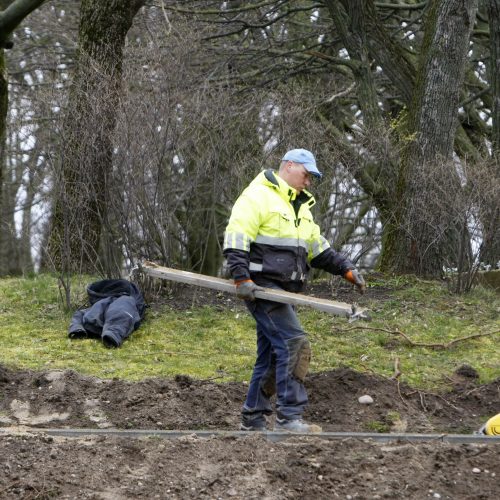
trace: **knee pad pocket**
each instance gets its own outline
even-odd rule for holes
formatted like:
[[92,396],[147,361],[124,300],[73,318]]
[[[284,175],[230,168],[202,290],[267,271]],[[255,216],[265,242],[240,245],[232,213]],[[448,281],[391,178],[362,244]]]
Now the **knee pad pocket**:
[[272,353],[269,367],[261,379],[260,386],[262,391],[267,398],[269,398],[276,394],[276,354]]
[[311,349],[309,340],[304,335],[290,340],[288,343],[290,356],[290,362],[289,369],[291,374],[301,382],[304,382],[310,364],[311,356]]

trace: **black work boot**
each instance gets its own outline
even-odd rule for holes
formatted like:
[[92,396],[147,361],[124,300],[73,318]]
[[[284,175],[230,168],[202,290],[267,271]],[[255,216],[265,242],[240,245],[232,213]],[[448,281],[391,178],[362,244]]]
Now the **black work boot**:
[[266,425],[266,419],[264,415],[260,412],[256,412],[252,413],[243,411],[241,419],[240,430],[245,431],[251,431],[264,432],[267,430]]

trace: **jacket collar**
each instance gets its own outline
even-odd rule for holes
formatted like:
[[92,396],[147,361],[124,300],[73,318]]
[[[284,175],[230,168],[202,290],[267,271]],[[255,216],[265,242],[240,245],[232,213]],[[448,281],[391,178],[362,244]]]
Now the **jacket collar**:
[[269,169],[262,172],[255,178],[254,182],[257,182],[272,188],[278,192],[282,198],[291,203],[296,200],[301,204],[306,204],[310,209],[316,202],[314,197],[308,190],[304,190],[300,193],[286,183],[273,169]]

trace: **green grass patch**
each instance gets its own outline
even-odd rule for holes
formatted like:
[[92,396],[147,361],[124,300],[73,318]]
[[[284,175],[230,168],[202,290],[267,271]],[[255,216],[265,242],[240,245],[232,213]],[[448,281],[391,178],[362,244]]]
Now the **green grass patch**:
[[[498,349],[500,300],[498,294],[490,290],[479,288],[464,296],[451,295],[441,283],[413,279],[412,283],[391,293],[387,300],[369,302],[368,306],[373,312],[373,321],[368,325],[359,325],[388,331],[362,330],[349,330],[335,318],[333,330],[338,332],[345,341],[345,334],[349,334],[354,347],[348,348],[353,355],[349,365],[360,370],[358,359],[362,358],[365,369],[388,376],[392,376],[396,357],[400,359],[400,368],[403,373],[402,379],[417,387],[438,387],[462,364],[469,364],[478,371],[481,381],[486,382],[500,376],[500,353]],[[414,343],[433,344],[443,344],[472,335],[497,332],[497,334],[459,342],[447,349],[412,346],[395,332],[404,332]]]
[[[249,381],[255,354],[254,321],[246,310],[238,308],[220,311],[208,306],[181,311],[165,306],[148,309],[146,320],[119,349],[107,350],[98,339],[69,340],[67,334],[71,313],[63,309],[56,277],[40,275],[29,279],[11,278],[0,279],[0,363],[13,367],[38,369],[72,369],[82,373],[99,377],[137,380],[149,377],[172,377],[179,374],[221,381]],[[500,376],[499,334],[466,340],[446,349],[411,346],[397,331],[403,332],[415,343],[442,344],[474,334],[499,331],[500,298],[495,292],[479,288],[464,296],[451,295],[441,283],[407,278],[378,278],[369,285],[374,290],[383,288],[386,292],[380,300],[370,299],[370,290],[361,303],[372,311],[373,321],[348,324],[346,320],[306,308],[299,308],[299,317],[312,342],[313,356],[311,371],[322,371],[347,366],[357,370],[390,377],[393,373],[395,360],[399,359],[402,381],[423,389],[446,387],[453,372],[461,365],[468,364],[477,370],[481,382],[488,382]],[[84,277],[73,283],[75,302],[84,305],[85,287],[91,278]]]

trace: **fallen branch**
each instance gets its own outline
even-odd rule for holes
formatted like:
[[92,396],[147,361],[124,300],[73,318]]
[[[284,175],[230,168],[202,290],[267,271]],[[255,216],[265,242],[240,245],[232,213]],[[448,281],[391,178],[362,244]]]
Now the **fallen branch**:
[[403,332],[396,330],[390,330],[382,328],[355,326],[350,328],[339,330],[343,332],[349,332],[358,329],[374,331],[378,331],[402,337],[413,347],[423,347],[435,349],[447,349],[458,343],[475,338],[484,337],[494,335],[500,333],[500,330],[486,333],[478,333],[452,340],[446,343],[433,343],[415,342]]
[[6,492],[12,488],[15,487],[19,486],[21,484],[19,480],[14,480],[14,481],[9,484],[9,485],[5,487],[0,490],[0,494],[2,494],[5,492]]
[[394,374],[391,378],[395,380],[397,380],[402,374],[402,373],[399,368],[400,364],[400,361],[398,356],[395,360],[394,365]]
[[[486,386],[478,386],[468,391],[461,396],[463,399],[463,397],[467,397],[471,394],[477,391],[485,390]],[[500,392],[499,390],[499,394],[500,396]]]
[[440,399],[448,405],[460,413],[461,410],[456,406],[451,403],[445,398],[439,394],[432,392],[427,392],[419,390],[416,390],[405,394],[405,397],[409,398],[411,396],[415,394],[419,395],[421,405],[425,412],[429,411],[425,403],[425,396],[432,396]]
[[442,396],[438,394],[432,393],[428,393],[432,395],[433,395],[438,398],[439,398],[447,404],[453,408],[457,411],[460,412],[461,410],[456,406],[449,402],[447,399]]
[[425,403],[425,393],[419,391],[420,401],[422,407],[425,412],[428,412],[428,409]]
[[400,398],[403,403],[407,408],[408,406],[408,405],[404,399],[402,394],[401,391],[400,385],[400,381],[401,380],[397,379],[397,390]]

